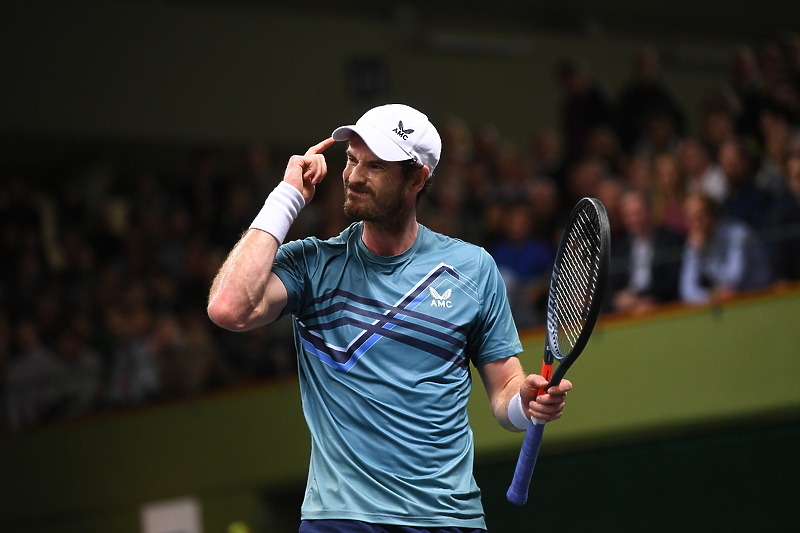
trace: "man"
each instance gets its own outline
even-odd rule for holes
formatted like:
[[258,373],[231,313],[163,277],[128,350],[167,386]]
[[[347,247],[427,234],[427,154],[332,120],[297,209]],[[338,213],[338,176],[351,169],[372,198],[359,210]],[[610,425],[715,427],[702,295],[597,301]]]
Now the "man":
[[774,206],[774,200],[769,192],[756,185],[753,158],[742,139],[733,138],[725,140],[721,145],[718,154],[719,165],[726,179],[726,197],[721,206],[725,215],[747,223],[752,230],[757,231],[763,230],[767,226],[769,212]]
[[[560,418],[570,384],[567,380],[537,398],[536,391],[547,383],[540,375],[525,376],[516,355],[521,351],[502,280],[493,261],[485,250],[428,230],[416,221],[416,199],[429,185],[442,149],[439,134],[424,114],[408,106],[393,104],[368,110],[355,125],[336,128],[332,137],[310,148],[305,155],[290,158],[284,178],[222,266],[211,288],[207,313],[220,326],[237,331],[248,330],[288,314],[293,314],[303,409],[313,442],[306,495],[302,509],[301,532],[415,532],[456,533],[484,531],[485,525],[479,492],[472,475],[473,444],[466,409],[471,384],[468,365],[475,364],[487,391],[495,417],[508,430],[523,430],[530,416],[549,421]],[[357,221],[332,240],[322,241],[313,237],[280,245],[299,210],[310,200],[327,171],[323,152],[336,141],[349,141],[343,178],[346,214]]]
[[553,266],[556,251],[552,243],[536,233],[535,218],[531,205],[525,201],[509,205],[504,203],[505,214],[503,228],[504,232],[498,241],[488,249],[502,275],[509,297],[513,317],[518,327],[523,328],[542,324],[544,320],[544,310],[549,282],[549,273]]
[[794,152],[789,155],[785,164],[784,178],[787,191],[776,204],[770,215],[770,230],[775,234],[782,235],[773,245],[772,253],[773,269],[776,282],[787,282],[800,280],[800,152]]
[[[565,162],[568,166],[590,156],[589,149],[592,133],[604,127],[613,127],[615,110],[613,104],[603,88],[585,72],[577,63],[570,59],[565,59],[557,63],[555,71],[557,80],[563,96],[560,113],[562,129],[564,133]],[[550,176],[557,179],[561,176]]]
[[727,184],[725,176],[719,166],[712,158],[708,149],[698,137],[686,137],[681,141],[678,151],[678,155],[682,165],[686,172],[686,184],[689,192],[701,192],[709,196],[718,203],[722,204],[727,196]]
[[727,300],[743,291],[765,287],[771,282],[771,275],[767,258],[761,245],[748,225],[734,218],[722,216],[719,206],[710,197],[700,193],[692,193],[685,199],[685,207],[688,231],[682,259],[679,290],[682,301],[697,305],[716,303]]
[[686,115],[685,111],[662,76],[661,63],[658,51],[651,46],[643,46],[635,53],[632,63],[631,79],[623,86],[618,98],[618,128],[621,145],[624,151],[631,152],[644,139],[649,119],[658,117],[661,124],[667,123],[676,137],[681,137],[686,129]]
[[615,311],[642,314],[652,310],[656,305],[677,300],[683,240],[681,235],[669,230],[656,222],[652,209],[651,201],[644,191],[633,189],[625,192],[621,199],[620,212],[624,233],[620,239],[615,239],[612,245],[612,255],[615,264],[610,281],[611,305]]

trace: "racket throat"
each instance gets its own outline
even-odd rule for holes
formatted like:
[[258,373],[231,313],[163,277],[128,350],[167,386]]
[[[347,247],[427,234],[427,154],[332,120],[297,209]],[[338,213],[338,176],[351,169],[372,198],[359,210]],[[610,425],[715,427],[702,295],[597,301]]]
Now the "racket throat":
[[551,381],[553,374],[553,367],[555,359],[548,344],[545,348],[541,371],[541,375],[548,381],[548,385],[544,388],[539,388],[538,395],[545,394],[547,389],[554,385]]
[[543,368],[548,365],[552,373],[552,368],[555,361],[555,357],[553,354],[552,350],[548,344],[545,348],[543,356]]
[[537,396],[541,396],[542,394],[546,394],[548,389],[554,384],[549,381],[553,376],[553,363],[555,362],[555,358],[548,345],[544,350],[544,357],[542,357],[542,367],[541,376],[547,380],[547,385],[536,393]]
[[[553,372],[554,357],[548,345],[545,350],[542,367],[540,374],[542,376],[549,382],[544,388],[539,388],[537,392],[537,397],[547,393],[546,392],[552,385],[550,382]],[[535,425],[545,424],[546,421],[532,416],[529,420]]]

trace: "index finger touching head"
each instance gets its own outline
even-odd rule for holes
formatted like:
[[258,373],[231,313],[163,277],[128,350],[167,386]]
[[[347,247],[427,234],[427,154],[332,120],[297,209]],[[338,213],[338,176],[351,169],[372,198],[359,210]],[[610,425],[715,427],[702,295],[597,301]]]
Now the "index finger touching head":
[[309,148],[305,154],[306,156],[311,155],[321,154],[323,152],[332,145],[333,145],[335,141],[331,136],[323,141]]

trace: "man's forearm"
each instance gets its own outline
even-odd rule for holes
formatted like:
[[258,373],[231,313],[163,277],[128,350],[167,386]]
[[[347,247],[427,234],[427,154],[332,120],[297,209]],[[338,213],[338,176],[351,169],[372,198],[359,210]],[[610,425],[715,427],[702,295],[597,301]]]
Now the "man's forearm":
[[250,229],[241,238],[231,251],[214,279],[209,295],[208,310],[209,317],[220,326],[235,331],[246,330],[269,322],[277,318],[282,308],[274,309],[280,298],[280,290],[270,287],[270,282],[274,275],[271,271],[278,245],[277,239],[269,233],[256,229]]

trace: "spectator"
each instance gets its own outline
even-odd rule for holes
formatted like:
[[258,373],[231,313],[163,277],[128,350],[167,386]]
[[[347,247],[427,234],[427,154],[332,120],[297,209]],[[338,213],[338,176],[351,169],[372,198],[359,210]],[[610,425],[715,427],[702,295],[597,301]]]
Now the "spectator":
[[615,112],[611,100],[598,83],[594,81],[572,60],[563,60],[556,66],[556,76],[562,93],[561,114],[561,122],[564,139],[565,154],[567,162],[574,162],[587,156],[588,143],[591,132],[600,126],[615,126],[614,121]]
[[760,48],[758,56],[760,70],[763,81],[763,93],[766,104],[780,109],[795,122],[800,118],[800,97],[795,90],[790,77],[789,65],[781,47],[778,42],[771,41],[766,43]]
[[677,300],[680,271],[680,254],[683,244],[683,236],[658,223],[653,213],[651,203],[646,193],[638,190],[630,190],[624,193],[621,202],[621,216],[624,232],[619,238],[612,240],[612,271],[609,282],[609,294],[611,307],[614,311],[640,314],[652,310],[656,305]]
[[687,192],[699,192],[709,196],[718,203],[723,203],[727,194],[727,186],[725,176],[709,152],[708,148],[699,138],[690,136],[682,139],[678,151],[681,164],[686,175]]
[[62,231],[59,246],[61,261],[58,277],[63,292],[64,306],[74,312],[90,313],[93,305],[92,298],[97,282],[99,267],[94,249],[85,238],[85,234],[68,226]]
[[613,174],[619,174],[622,166],[623,154],[618,141],[616,132],[611,126],[603,125],[599,125],[591,130],[588,137],[586,154],[588,158],[592,158],[600,160],[604,162],[609,172]]
[[572,164],[569,169],[568,178],[568,187],[563,199],[561,207],[564,219],[578,201],[585,197],[596,197],[598,193],[598,189],[605,179],[609,177],[605,163],[600,160],[587,158]]
[[661,77],[660,60],[657,50],[650,46],[644,46],[638,50],[633,59],[631,80],[623,87],[618,100],[619,112],[619,136],[623,149],[630,153],[641,141],[645,140],[649,118],[658,117],[663,121],[658,124],[668,124],[676,134],[682,136],[685,132],[686,119],[684,110]]
[[755,179],[754,159],[739,139],[730,139],[722,143],[718,156],[720,167],[726,179],[726,187],[727,193],[723,206],[726,215],[745,222],[754,230],[759,231],[766,226],[768,214],[771,211],[773,200],[768,192],[756,186]]
[[679,145],[680,139],[675,122],[675,118],[668,113],[661,111],[651,111],[642,119],[643,125],[643,130],[637,144],[631,149],[632,153],[639,154],[651,160],[660,155],[666,153],[676,153]]
[[647,192],[653,191],[654,180],[652,164],[651,160],[646,156],[639,154],[625,156],[622,168],[622,178],[624,182],[628,187]]
[[9,309],[17,316],[35,314],[40,297],[44,294],[48,294],[48,289],[51,285],[50,269],[42,253],[39,245],[40,237],[34,233],[30,233],[18,249],[13,252],[4,253],[2,262],[9,266],[8,278],[15,280],[6,287]]
[[609,221],[611,236],[612,241],[621,234],[623,230],[621,218],[621,199],[625,189],[623,183],[616,176],[608,176],[601,180],[597,187],[593,196],[603,204],[606,209]]
[[[185,353],[188,355],[186,373],[183,382],[184,387],[183,392],[191,397],[207,390],[230,384],[234,377],[231,367],[222,357],[211,333],[211,323],[206,314],[195,309],[183,314],[184,342]],[[282,360],[274,365],[279,373],[289,374],[296,369],[296,363],[291,350],[292,333],[288,331],[282,338],[277,334],[275,335],[274,344],[275,352],[286,353],[291,353],[292,357],[288,360]],[[272,357],[277,360],[277,356]]]
[[786,191],[787,184],[783,176],[785,163],[789,153],[792,134],[791,127],[788,120],[784,114],[777,110],[765,109],[762,113],[760,122],[761,126],[761,131],[764,137],[763,150],[754,179],[756,187],[763,190],[773,198],[777,198],[783,195]]
[[686,181],[683,170],[677,157],[671,153],[664,153],[656,157],[653,165],[655,181],[654,190],[653,213],[658,224],[674,232],[682,235],[686,235],[686,222],[683,207],[686,196]]
[[107,398],[112,406],[124,406],[139,405],[156,396],[161,385],[156,364],[147,349],[145,336],[148,330],[149,310],[141,307],[135,310],[114,307],[106,311],[106,322],[111,338]]
[[230,184],[227,195],[223,202],[223,206],[221,210],[217,227],[213,237],[216,243],[224,247],[237,241],[239,237],[247,228],[251,219],[261,206],[256,203],[253,190],[245,184],[238,181]]
[[74,326],[68,325],[63,328],[58,337],[56,344],[56,352],[61,364],[60,369],[56,376],[56,386],[58,393],[58,405],[55,410],[58,419],[68,419],[88,414],[95,408],[101,397],[102,391],[102,361],[99,354],[90,345],[84,334]]
[[702,194],[694,193],[687,197],[685,204],[688,232],[682,260],[680,284],[680,296],[683,301],[690,304],[704,304],[726,300],[742,291],[764,287],[771,282],[768,261],[760,243],[747,225],[735,219],[722,217],[718,206],[709,197]]
[[551,270],[556,252],[547,240],[535,236],[534,217],[531,206],[524,203],[519,203],[506,210],[503,224],[504,234],[500,241],[492,247],[490,251],[507,286],[512,312],[518,327],[525,328],[542,322],[543,301],[547,288],[547,275]]
[[[212,239],[216,238],[220,221],[220,211],[228,195],[230,183],[223,175],[219,156],[211,150],[204,148],[197,151],[194,155],[193,167],[185,178],[180,181],[183,187],[180,195],[194,221],[196,228]],[[229,243],[215,243],[226,247]]]
[[759,67],[757,55],[753,47],[742,43],[734,49],[731,61],[728,83],[732,94],[735,99],[735,104],[738,110],[736,120],[736,132],[744,138],[753,139],[760,138],[759,118],[764,101],[763,88],[763,82]]
[[701,110],[700,125],[700,134],[702,142],[707,148],[713,160],[717,162],[717,157],[721,146],[725,141],[736,137],[735,114],[728,106],[716,104],[717,105],[707,105]]
[[548,177],[539,177],[530,181],[528,185],[527,196],[530,205],[535,206],[532,212],[534,218],[533,229],[533,235],[551,243],[556,248],[559,238],[556,232],[560,223],[558,219],[561,202],[555,181]]
[[534,135],[531,145],[534,166],[533,171],[534,174],[541,177],[547,177],[558,183],[564,183],[565,161],[565,157],[563,144],[562,140],[554,129],[547,128],[539,131]]
[[771,230],[775,235],[775,241],[772,248],[773,252],[773,267],[776,280],[781,281],[791,281],[800,280],[800,152],[794,152],[788,158],[786,164],[786,181],[788,192],[781,196],[770,216]]
[[183,331],[177,319],[171,312],[161,312],[156,317],[145,342],[147,351],[152,358],[158,369],[160,388],[161,394],[165,397],[172,397],[181,396],[188,392],[187,388],[184,383],[189,366],[188,356],[190,357],[185,348],[185,341]]
[[55,406],[60,392],[57,387],[59,373],[62,371],[62,366],[53,351],[41,342],[35,323],[30,318],[22,317],[13,328],[16,346],[6,368],[5,379],[5,397],[6,417],[9,431],[16,432],[30,428],[48,420]]
[[[41,230],[43,225],[41,213],[27,180],[19,176],[3,176],[2,181],[5,189],[0,191],[0,243],[0,249],[5,257],[13,256],[34,239],[40,241]],[[0,268],[4,268],[8,265],[4,262],[0,263]]]
[[230,372],[215,349],[208,328],[209,321],[200,319],[195,312],[187,313],[187,320],[185,325],[181,323],[177,316],[167,311],[158,315],[146,343],[147,350],[158,366],[161,395],[168,398],[192,397],[207,389],[228,382],[230,378]]
[[793,90],[796,95],[800,95],[800,34],[795,33],[786,36],[783,40],[782,45],[786,59],[787,79]]
[[154,267],[162,270],[178,282],[182,282],[184,278],[184,268],[186,257],[186,250],[192,231],[193,221],[191,215],[185,207],[177,206],[168,213],[163,221],[162,232],[157,245],[153,251],[153,257]]

